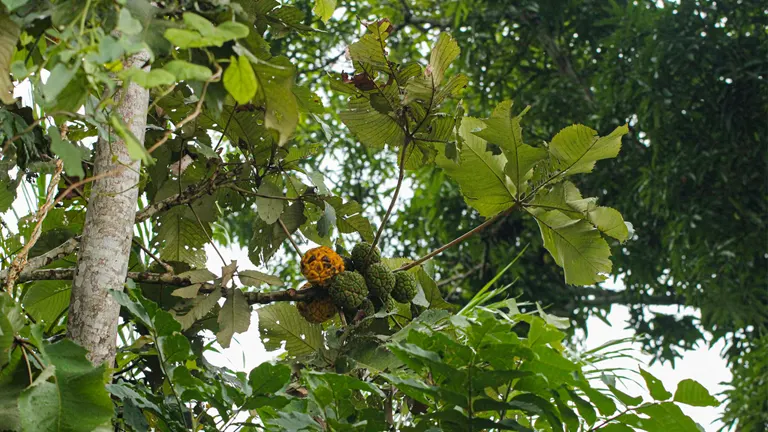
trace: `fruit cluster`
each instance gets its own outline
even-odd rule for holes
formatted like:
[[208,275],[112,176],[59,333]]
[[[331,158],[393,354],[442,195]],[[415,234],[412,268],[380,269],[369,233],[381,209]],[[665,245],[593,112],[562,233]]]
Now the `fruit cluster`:
[[309,250],[302,259],[301,264],[302,273],[310,281],[300,289],[306,289],[312,286],[322,287],[325,295],[307,302],[298,302],[297,307],[299,312],[308,322],[321,323],[330,319],[341,309],[348,323],[357,323],[381,309],[389,311],[396,308],[397,302],[408,303],[414,298],[417,292],[417,282],[413,275],[407,272],[394,272],[381,262],[381,252],[377,247],[373,247],[368,243],[362,242],[354,246],[350,257],[342,257],[328,247],[323,246]]

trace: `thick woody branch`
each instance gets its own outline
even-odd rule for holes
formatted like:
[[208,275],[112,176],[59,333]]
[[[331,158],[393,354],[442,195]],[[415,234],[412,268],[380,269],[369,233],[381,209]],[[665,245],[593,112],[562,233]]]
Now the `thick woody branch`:
[[[30,278],[29,275],[33,273],[35,270],[48,265],[75,252],[79,246],[79,237],[70,239],[61,245],[49,251],[44,254],[28,260],[25,270],[20,273],[18,280],[22,282],[30,280],[37,280],[38,278]],[[8,269],[0,271],[0,280],[5,280],[8,275]]]
[[[243,292],[249,304],[266,304],[285,301],[308,301],[318,297],[323,290],[315,287],[303,290],[290,289],[268,292]],[[165,273],[137,272],[128,272],[127,278],[137,282],[161,284],[171,286],[183,287],[196,285],[187,277]],[[61,268],[57,269],[45,269],[23,272],[19,277],[19,282],[27,282],[37,280],[71,280],[74,275],[74,268]],[[201,283],[198,292],[200,294],[208,294],[219,288],[216,284],[209,283]]]

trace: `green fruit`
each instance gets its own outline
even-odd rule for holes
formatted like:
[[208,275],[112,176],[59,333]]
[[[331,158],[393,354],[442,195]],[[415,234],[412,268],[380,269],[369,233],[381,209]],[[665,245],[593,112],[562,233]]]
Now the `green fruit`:
[[397,301],[401,303],[408,303],[414,298],[417,292],[417,283],[415,278],[412,274],[403,271],[395,273],[395,278],[396,280],[394,288],[391,293],[391,296]]
[[365,282],[365,278],[360,274],[356,272],[344,271],[334,277],[331,281],[329,288],[329,294],[334,303],[339,307],[350,310],[356,308],[361,304],[368,294],[368,289]]
[[371,252],[371,244],[365,242],[361,242],[354,246],[352,253],[352,259],[357,270],[363,271],[368,268],[371,264],[379,263],[381,260],[381,254],[379,248],[375,247]]
[[395,275],[384,263],[377,263],[369,266],[365,273],[365,280],[371,296],[382,298],[386,298],[394,288],[396,280]]

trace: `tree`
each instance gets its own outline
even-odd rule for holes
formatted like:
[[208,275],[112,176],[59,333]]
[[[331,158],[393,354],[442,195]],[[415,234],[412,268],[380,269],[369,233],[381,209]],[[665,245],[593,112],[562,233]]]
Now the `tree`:
[[[673,394],[647,372],[639,370],[652,398],[632,397],[617,388],[616,378],[594,368],[600,353],[574,358],[563,347],[565,320],[545,312],[521,313],[505,285],[493,285],[523,256],[526,248],[460,309],[443,300],[436,282],[424,264],[444,251],[496,226],[513,212],[536,222],[538,235],[567,284],[585,286],[603,280],[611,270],[609,239],[625,242],[632,234],[618,211],[583,196],[573,180],[590,173],[598,162],[616,157],[628,128],[621,124],[603,137],[584,125],[571,125],[554,134],[546,145],[533,145],[522,132],[527,109],[502,100],[492,111],[468,116],[456,99],[469,84],[468,76],[448,70],[462,50],[448,32],[434,36],[427,62],[394,61],[386,47],[395,30],[388,18],[368,22],[365,34],[348,47],[353,73],[330,76],[330,88],[345,101],[336,115],[368,151],[394,155],[397,184],[375,231],[360,205],[343,194],[335,196],[309,162],[323,147],[305,141],[331,116],[308,87],[296,85],[296,69],[289,59],[273,52],[283,36],[314,31],[299,8],[266,0],[245,3],[181,2],[160,6],[146,2],[3,2],[2,71],[3,210],[12,206],[19,183],[36,181],[41,203],[35,214],[19,221],[18,232],[3,237],[3,251],[14,256],[0,275],[5,282],[0,301],[0,423],[12,430],[92,430],[110,424],[123,430],[221,430],[247,412],[243,429],[338,430],[423,430],[435,425],[446,430],[622,430],[699,429],[677,405],[711,406],[719,402],[694,381],[683,381]],[[393,212],[406,172],[435,164],[458,185],[464,201],[486,220],[418,259],[391,258],[369,265]],[[225,237],[228,215],[250,216],[250,258],[265,266],[280,248],[302,252],[296,238],[354,253],[346,263],[329,248],[317,251],[321,263],[332,263],[338,276],[316,279],[305,289],[268,289],[285,285],[278,276],[240,268],[223,257],[220,277],[207,270],[204,246]],[[250,325],[250,306],[268,303],[257,311],[264,344],[274,349],[285,343],[286,353],[280,365],[264,364],[247,375],[212,367],[202,355],[211,348],[205,332],[213,332],[222,348]],[[356,306],[311,324],[303,311],[323,301],[332,308],[341,307],[334,290],[349,294],[344,274],[358,277]],[[381,293],[361,299],[380,277],[413,281],[416,291],[399,303]],[[33,89],[33,106],[26,107],[9,96],[14,84],[27,80]],[[327,22],[336,2],[319,0],[313,11]],[[358,238],[372,243],[363,249],[349,247]]]
[[[765,225],[759,217],[767,211],[758,191],[764,189],[765,166],[753,162],[765,158],[766,127],[762,117],[768,103],[765,74],[766,19],[762,2],[627,2],[463,1],[449,2],[423,1],[389,2],[363,1],[347,3],[347,17],[389,15],[397,29],[392,38],[392,49],[403,61],[420,57],[423,46],[437,31],[450,31],[465,50],[452,68],[467,75],[472,83],[462,95],[466,105],[489,111],[497,101],[507,98],[533,106],[525,120],[535,141],[545,141],[566,124],[583,123],[605,133],[627,121],[630,129],[616,164],[597,165],[593,174],[576,183],[606,205],[617,208],[635,225],[637,238],[621,246],[614,257],[613,275],[621,277],[626,289],[618,292],[596,286],[586,289],[563,284],[559,268],[547,265],[548,255],[531,222],[512,214],[503,222],[433,260],[448,300],[464,302],[509,262],[504,250],[531,243],[519,266],[505,276],[507,283],[519,278],[516,295],[548,305],[555,313],[570,316],[576,326],[584,326],[589,316],[605,316],[613,304],[629,306],[633,325],[644,339],[646,351],[666,362],[708,340],[726,342],[726,357],[735,367],[765,331]],[[384,236],[398,239],[392,254],[416,257],[450,240],[481,221],[469,209],[457,187],[438,169],[414,173],[414,195]],[[382,192],[376,179],[346,174],[340,188],[360,192],[359,202],[372,209]],[[291,41],[298,51],[308,47],[330,52],[340,39],[351,40],[355,28],[340,21],[331,36],[323,40]],[[390,161],[355,152],[344,165],[353,174],[373,165],[373,171],[386,170]],[[694,306],[701,314],[701,319],[660,314],[655,305]],[[313,69],[324,64],[320,59],[299,57]],[[734,381],[735,393],[749,393],[750,386]]]

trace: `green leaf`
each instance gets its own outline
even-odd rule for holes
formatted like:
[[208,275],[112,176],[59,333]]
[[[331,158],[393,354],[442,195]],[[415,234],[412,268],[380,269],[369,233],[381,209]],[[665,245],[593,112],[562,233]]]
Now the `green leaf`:
[[67,174],[71,176],[75,176],[79,178],[85,178],[85,173],[82,167],[82,153],[78,147],[67,140],[63,140],[57,127],[51,126],[48,130],[48,134],[51,139],[51,150],[64,162],[64,169]]
[[313,8],[313,12],[320,17],[323,22],[327,23],[332,16],[337,6],[337,0],[315,0],[315,4]]
[[487,127],[473,134],[500,147],[506,156],[508,161],[505,167],[505,171],[518,189],[522,191],[526,190],[525,182],[531,178],[533,166],[548,156],[545,148],[535,148],[523,143],[521,121],[522,114],[513,117],[512,110],[512,101],[506,101],[499,104],[495,109],[491,117],[482,121]]
[[37,281],[31,284],[24,293],[23,302],[26,311],[38,321],[42,321],[49,325],[54,324],[56,319],[60,317],[65,310],[69,307],[69,303],[71,290],[71,282],[65,281],[60,281],[48,280],[46,281]]
[[79,68],[79,63],[72,67],[68,67],[65,63],[57,63],[51,71],[49,78],[43,86],[43,96],[48,103],[52,103],[67,86],[77,73]]
[[[249,243],[249,258],[254,264],[259,265],[264,263],[276,252],[287,237],[282,228],[277,224],[268,225],[259,218],[254,222],[253,235]],[[300,202],[296,202],[286,208],[282,216],[282,220],[290,234],[294,232],[307,220],[303,213],[304,205]]]
[[613,400],[599,391],[595,389],[590,387],[587,382],[586,385],[582,385],[580,388],[589,398],[592,403],[596,406],[599,411],[601,415],[606,416],[613,414],[616,410],[616,406]]
[[[30,384],[28,376],[28,372],[20,349],[14,351],[10,356],[5,352],[0,349],[0,355],[4,356],[0,360],[0,425],[2,425],[10,431],[16,431],[21,430],[21,426],[20,413],[18,407],[18,399],[23,390]],[[4,316],[0,315],[0,329],[3,329],[3,322]],[[0,336],[0,342],[4,337]]]
[[10,78],[10,66],[12,62],[13,56],[20,34],[20,28],[10,17],[6,12],[0,15],[0,101],[5,104],[13,104],[15,100],[13,97],[13,85]]
[[208,67],[192,63],[182,60],[172,60],[163,66],[163,69],[175,76],[176,80],[181,81],[190,80],[201,81],[205,81],[211,78],[212,74],[211,70]]
[[185,262],[195,267],[204,267],[206,262],[206,254],[203,246],[207,243],[206,231],[210,232],[210,228],[207,224],[201,225],[186,214],[189,210],[183,207],[175,207],[158,217],[157,233],[151,242],[159,252],[160,258],[165,261]]
[[[86,350],[67,338],[54,344],[41,347],[42,355],[51,364],[36,380],[34,384],[22,393],[18,402],[23,429],[33,431],[91,431],[103,425],[108,425],[114,412],[112,402],[105,388],[106,364],[94,368],[85,356]],[[52,381],[47,381],[50,376],[56,378]]]
[[277,276],[271,275],[253,270],[245,270],[243,271],[239,271],[238,274],[240,281],[243,285],[257,287],[264,283],[274,286],[281,286],[285,283]]
[[174,45],[182,49],[191,48],[198,48],[212,46],[221,46],[227,41],[244,38],[249,34],[248,26],[232,21],[225,22],[216,27],[208,20],[200,16],[190,12],[185,12],[183,18],[186,26],[192,30],[172,28],[167,30],[164,34],[165,38]]
[[145,71],[140,69],[132,68],[125,71],[122,75],[125,80],[130,80],[140,86],[147,89],[163,86],[168,86],[173,85],[176,81],[175,75],[163,69],[153,69],[149,71]]
[[640,368],[640,373],[645,381],[650,394],[655,400],[660,401],[666,400],[672,397],[672,394],[667,391],[664,387],[663,383],[658,379],[654,376],[642,368]]
[[588,220],[599,230],[605,234],[610,236],[622,242],[627,241],[629,234],[629,230],[620,212],[610,207],[598,207],[588,213]]
[[278,132],[278,145],[283,146],[293,134],[298,123],[299,115],[299,107],[292,89],[295,81],[295,69],[287,58],[282,57],[270,59],[270,63],[260,63],[255,70],[266,103],[264,121],[265,126]]
[[188,278],[192,283],[197,284],[204,282],[211,281],[218,277],[210,271],[206,269],[199,269],[197,270],[193,270],[178,274],[178,277],[183,278]]
[[618,400],[628,407],[632,406],[636,406],[642,403],[643,399],[641,396],[634,397],[627,394],[622,391],[611,385],[608,385],[609,390],[614,394]]
[[715,407],[720,406],[720,402],[706,390],[706,388],[699,383],[691,379],[686,379],[679,382],[674,397],[674,401],[693,406],[711,406]]
[[621,137],[628,132],[628,126],[624,125],[616,128],[610,135],[598,138],[597,132],[583,125],[572,125],[560,131],[552,140],[549,147],[550,154],[554,160],[554,167],[562,171],[566,171],[566,175],[591,172],[597,160],[617,157],[621,147]]
[[631,427],[621,423],[610,423],[598,429],[602,432],[635,432],[635,429],[631,428]]
[[694,421],[683,413],[681,409],[675,404],[671,402],[663,402],[665,403],[647,405],[637,409],[638,413],[647,415],[650,419],[641,419],[643,429],[650,431],[679,432],[700,432],[700,430]]
[[[268,198],[257,196],[255,200],[259,216],[264,222],[271,225],[277,221],[283,212],[286,200]],[[264,180],[258,190],[259,194],[270,196],[282,197],[283,193],[282,189],[278,187],[273,183],[267,180]]]
[[536,317],[532,317],[530,324],[530,327],[528,335],[528,344],[532,347],[540,345],[545,345],[551,342],[560,342],[565,337],[564,333],[551,326],[547,325],[543,319]]
[[248,382],[251,388],[252,394],[257,395],[269,395],[277,392],[282,389],[285,385],[289,383],[291,376],[291,370],[289,366],[282,364],[273,364],[266,362],[251,370],[248,378]]
[[135,35],[141,33],[142,29],[141,22],[138,20],[132,17],[130,11],[125,7],[120,9],[118,21],[117,30],[124,34],[129,35]]
[[505,173],[504,168],[507,162],[506,157],[502,155],[494,155],[486,149],[486,141],[474,135],[471,131],[484,125],[483,121],[466,116],[462,121],[458,134],[465,140],[461,148],[458,163],[446,157],[444,153],[438,155],[436,159],[437,164],[451,177],[458,183],[466,203],[476,209],[483,216],[489,217],[509,208],[514,204],[516,190],[515,186]]
[[386,40],[393,30],[393,26],[389,20],[381,20],[368,25],[366,34],[355,43],[349,45],[348,50],[349,56],[355,64],[362,63],[375,69],[384,71],[388,71],[389,67],[384,52]]
[[341,111],[339,115],[341,119],[354,135],[360,140],[363,145],[376,149],[382,149],[388,144],[394,146],[399,146],[403,144],[405,136],[401,126],[390,116],[379,111],[372,107],[369,99],[365,97],[353,97],[349,102],[346,110]]
[[249,60],[244,56],[240,56],[236,59],[233,55],[230,59],[230,63],[223,76],[223,84],[226,89],[239,104],[246,104],[255,96],[258,89],[258,83],[253,69]]
[[336,226],[337,219],[336,214],[334,207],[327,202],[325,202],[324,205],[325,209],[321,217],[317,223],[317,231],[320,237],[328,237],[330,233],[332,228]]
[[449,66],[460,54],[460,50],[456,41],[447,33],[443,32],[440,35],[431,52],[429,65],[425,73],[429,79],[430,76],[435,87],[439,86],[442,82],[445,72]]
[[220,330],[217,334],[217,340],[223,348],[228,348],[234,333],[241,333],[247,331],[250,325],[250,320],[251,310],[241,290],[236,288],[229,290],[229,295],[221,309],[218,319]]
[[140,143],[121,118],[120,118],[115,115],[111,115],[109,121],[115,132],[124,142],[129,155],[132,160],[141,160],[144,165],[151,165],[154,161],[154,160],[142,143]]
[[191,357],[191,346],[189,340],[183,335],[179,333],[175,333],[168,336],[162,336],[157,339],[158,346],[163,356],[163,359],[167,364],[180,363],[184,362]]
[[259,308],[257,311],[259,319],[259,328],[264,345],[267,350],[275,350],[282,347],[282,342],[285,341],[285,350],[290,357],[306,355],[314,353],[323,349],[324,339],[322,335],[322,326],[315,324],[311,324],[299,315],[296,307],[287,303],[278,303]]
[[585,221],[571,219],[559,210],[543,211],[538,210],[530,211],[538,223],[545,246],[552,256],[557,264],[564,269],[566,283],[577,285],[588,285],[605,280],[612,267],[610,259],[610,248],[606,242],[592,225]]
[[175,308],[172,312],[173,317],[181,324],[183,330],[186,330],[192,327],[196,322],[204,317],[217,305],[219,300],[221,297],[221,290],[217,289],[207,295],[200,295],[194,298],[191,302],[191,307],[187,308],[185,313],[181,314],[179,310]]

